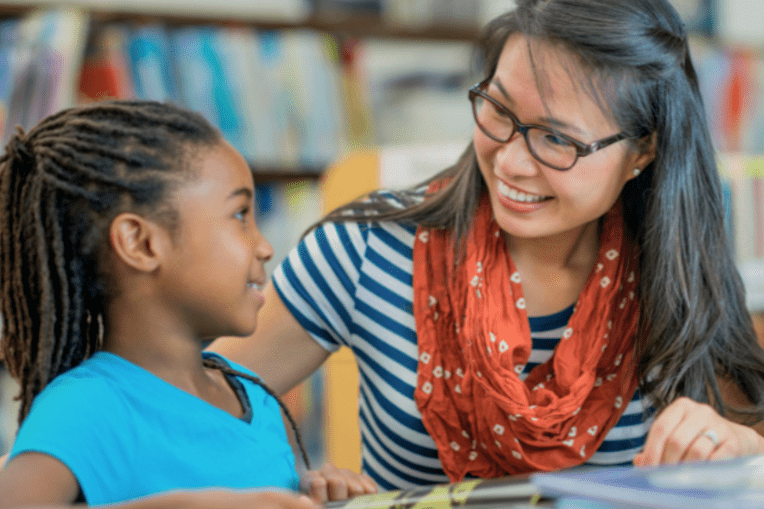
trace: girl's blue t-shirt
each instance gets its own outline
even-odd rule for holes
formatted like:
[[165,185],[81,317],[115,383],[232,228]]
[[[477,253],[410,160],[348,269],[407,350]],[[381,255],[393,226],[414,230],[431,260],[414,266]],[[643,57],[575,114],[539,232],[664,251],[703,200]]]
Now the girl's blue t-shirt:
[[[249,489],[271,488],[296,490],[299,482],[293,452],[287,438],[278,403],[258,385],[244,378],[235,378],[243,387],[252,410],[240,419],[168,383],[145,370],[114,354],[99,352],[78,366],[54,379],[35,399],[29,414],[22,424],[9,459],[26,452],[39,452],[55,457],[69,468],[78,481],[88,505],[111,504],[174,490],[213,488]],[[226,361],[234,369],[252,375],[246,368]]]

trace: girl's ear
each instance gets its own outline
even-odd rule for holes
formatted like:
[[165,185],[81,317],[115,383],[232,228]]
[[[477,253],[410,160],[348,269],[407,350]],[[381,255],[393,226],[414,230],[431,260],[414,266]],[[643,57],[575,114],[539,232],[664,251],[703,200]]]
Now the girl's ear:
[[165,229],[141,216],[133,213],[122,213],[112,220],[109,231],[110,236],[109,240],[111,248],[118,259],[134,269],[143,272],[151,272],[161,265],[162,259],[166,251],[166,244],[170,239]]

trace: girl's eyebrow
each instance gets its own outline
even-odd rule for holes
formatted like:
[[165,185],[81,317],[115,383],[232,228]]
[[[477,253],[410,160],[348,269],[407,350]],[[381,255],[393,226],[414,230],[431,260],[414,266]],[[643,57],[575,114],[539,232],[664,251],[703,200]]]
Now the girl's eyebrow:
[[[586,136],[586,132],[576,126],[552,117],[540,117],[539,120],[545,124],[558,129],[564,129],[570,131],[574,131],[579,134]],[[514,106],[516,103],[512,97],[508,93],[501,83],[495,76],[491,81],[491,84],[495,85],[499,90],[503,96],[505,100],[510,106]]]
[[249,200],[254,199],[254,192],[251,188],[243,187],[234,191],[228,196],[227,200],[239,197],[239,196],[243,196]]

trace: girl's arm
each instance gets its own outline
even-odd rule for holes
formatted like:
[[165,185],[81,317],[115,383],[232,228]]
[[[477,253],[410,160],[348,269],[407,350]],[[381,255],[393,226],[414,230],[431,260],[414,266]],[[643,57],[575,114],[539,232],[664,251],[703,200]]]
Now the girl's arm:
[[[79,485],[73,474],[63,463],[48,455],[36,453],[23,453],[13,458],[0,473],[0,509],[24,508],[29,509],[52,509],[72,507],[79,493]],[[305,496],[299,496],[288,492],[201,490],[197,491],[176,492],[144,498],[134,501],[106,506],[116,509],[186,509],[207,508],[224,509],[250,509],[254,507],[266,509],[319,509],[317,505]]]
[[251,336],[243,338],[237,337],[219,338],[210,345],[208,349],[219,353],[227,358],[248,368],[256,373],[279,395],[283,395],[313,373],[327,358],[331,353],[320,346],[303,328],[287,308],[270,281],[264,289],[266,301],[259,313],[257,329]]

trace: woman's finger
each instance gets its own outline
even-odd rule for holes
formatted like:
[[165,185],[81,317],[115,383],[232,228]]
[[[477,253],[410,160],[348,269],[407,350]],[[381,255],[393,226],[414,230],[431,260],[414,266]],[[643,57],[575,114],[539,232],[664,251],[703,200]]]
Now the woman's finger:
[[688,403],[690,400],[686,398],[679,398],[663,410],[656,418],[650,428],[641,456],[641,466],[654,466],[660,464],[664,455],[664,449],[669,438],[676,428],[683,421],[688,410]]

